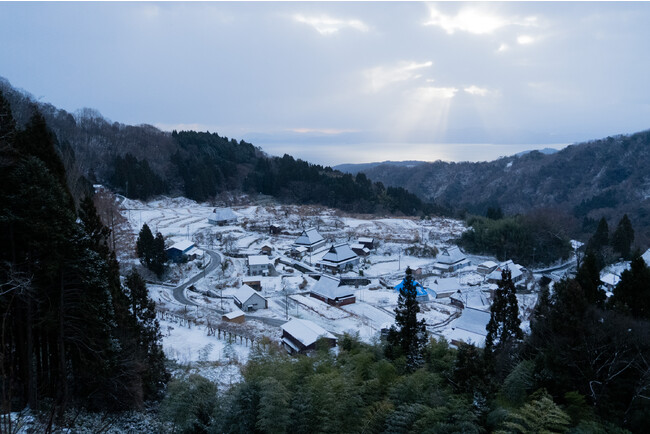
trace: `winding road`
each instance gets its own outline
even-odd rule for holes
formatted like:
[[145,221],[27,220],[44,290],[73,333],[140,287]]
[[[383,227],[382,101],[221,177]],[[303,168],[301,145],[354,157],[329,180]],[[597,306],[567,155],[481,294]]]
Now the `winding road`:
[[[173,289],[173,297],[181,304],[189,306],[200,306],[185,297],[185,290],[186,288],[213,271],[221,264],[221,256],[216,252],[203,249],[210,256],[211,260],[206,268],[182,284]],[[272,326],[278,327],[287,322],[286,320],[246,314],[244,318],[258,320]],[[206,306],[201,306],[203,308],[221,314],[226,313],[224,311]]]

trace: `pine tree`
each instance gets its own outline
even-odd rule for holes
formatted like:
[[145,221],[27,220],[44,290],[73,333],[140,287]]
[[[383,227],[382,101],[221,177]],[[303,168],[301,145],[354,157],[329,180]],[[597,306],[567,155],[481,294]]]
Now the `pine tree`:
[[588,302],[596,305],[602,307],[606,298],[606,294],[600,287],[601,282],[599,269],[598,269],[596,256],[592,251],[588,251],[576,275],[576,280],[583,290],[586,298]]
[[145,267],[149,268],[151,263],[152,254],[154,241],[154,237],[148,225],[145,223],[142,227],[136,242],[136,252],[137,256]]
[[611,245],[615,252],[619,252],[622,258],[626,260],[630,258],[632,244],[634,240],[634,231],[631,222],[626,213],[619,222],[616,229],[612,235],[611,240]]
[[165,264],[167,260],[167,256],[165,250],[165,246],[164,239],[161,233],[158,232],[155,237],[152,244],[151,251],[151,256],[149,269],[153,271],[159,279],[164,274],[165,268]]
[[491,308],[491,312],[490,319],[486,328],[488,333],[487,334],[485,344],[485,354],[490,355],[504,348],[509,344],[515,343],[523,339],[523,333],[520,327],[519,310],[516,295],[516,289],[511,277],[511,271],[505,268],[502,272],[502,277],[499,282]]
[[650,269],[641,256],[637,256],[631,263],[629,269],[624,271],[621,275],[621,280],[614,289],[614,294],[609,302],[618,310],[630,314],[637,318],[650,319]]
[[143,362],[146,368],[143,374],[144,399],[160,398],[160,394],[169,378],[164,365],[165,358],[162,348],[161,341],[162,337],[155,310],[155,304],[149,297],[146,283],[134,268],[126,278],[126,284],[133,323],[137,325],[138,332],[137,349],[139,357]]
[[605,256],[603,250],[605,247],[609,245],[609,231],[606,219],[602,217],[599,222],[595,233],[589,240],[586,247],[586,253],[592,252],[596,258],[596,262],[598,269],[602,269],[605,264]]
[[411,371],[416,369],[421,365],[423,358],[422,352],[427,338],[425,322],[424,320],[417,321],[417,314],[420,310],[419,304],[416,298],[417,292],[412,275],[411,269],[407,268],[403,286],[399,294],[397,306],[395,309],[395,322],[399,330],[392,326],[387,337],[389,343],[394,348],[399,348],[399,352],[406,357],[406,361],[407,369]]

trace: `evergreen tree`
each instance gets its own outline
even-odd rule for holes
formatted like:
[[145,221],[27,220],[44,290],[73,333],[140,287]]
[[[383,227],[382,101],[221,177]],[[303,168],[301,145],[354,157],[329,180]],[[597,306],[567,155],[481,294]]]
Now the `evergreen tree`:
[[140,258],[142,264],[149,268],[150,268],[154,241],[154,237],[148,225],[145,223],[142,227],[136,242],[136,253],[138,258]]
[[143,374],[144,399],[158,398],[169,378],[164,365],[165,358],[162,350],[160,329],[155,310],[155,304],[149,296],[145,281],[133,268],[126,279],[126,286],[128,290],[128,296],[133,323],[137,325],[138,331],[137,351],[146,368]]
[[161,233],[158,232],[155,237],[152,244],[151,251],[151,256],[149,269],[155,273],[159,279],[164,274],[165,268],[165,264],[167,261],[167,256],[165,250],[165,246],[164,239]]
[[623,312],[628,313],[637,318],[650,319],[650,269],[641,256],[637,256],[630,264],[630,268],[624,271],[621,275],[621,280],[614,289],[614,294],[610,301],[611,305],[616,309]]
[[412,371],[418,368],[422,362],[422,352],[426,339],[426,328],[424,320],[417,321],[417,314],[420,310],[419,304],[416,298],[417,294],[416,288],[412,274],[411,267],[407,268],[402,288],[399,294],[397,306],[395,309],[395,322],[399,330],[392,326],[387,337],[389,343],[394,348],[399,348],[398,353],[406,357],[406,365],[408,370]]
[[593,252],[588,251],[576,275],[576,280],[583,290],[587,301],[600,307],[603,307],[606,297],[605,292],[600,288],[601,282],[599,269],[598,269],[596,256]]
[[619,252],[622,258],[626,260],[630,259],[632,244],[634,240],[634,231],[631,222],[626,213],[619,222],[616,229],[612,235],[611,242],[612,247],[615,252]]
[[592,252],[596,258],[596,262],[598,269],[602,269],[605,264],[605,256],[603,251],[604,247],[609,246],[609,231],[606,219],[602,217],[599,222],[595,233],[589,240],[586,247],[586,253]]
[[490,319],[486,327],[487,333],[485,344],[485,353],[489,356],[496,352],[507,347],[507,345],[515,343],[523,339],[523,333],[520,327],[519,310],[516,295],[516,289],[511,277],[511,271],[505,268],[502,272],[502,277],[499,282],[491,308],[491,312]]

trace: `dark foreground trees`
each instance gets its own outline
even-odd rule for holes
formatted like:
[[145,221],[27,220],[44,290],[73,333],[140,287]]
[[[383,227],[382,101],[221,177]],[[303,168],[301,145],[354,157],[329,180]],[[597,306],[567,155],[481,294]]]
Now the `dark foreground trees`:
[[[6,247],[0,250],[0,309],[2,316],[0,335],[0,398],[3,412],[19,409],[28,404],[36,410],[45,401],[51,403],[60,415],[67,406],[77,404],[92,409],[138,408],[150,393],[145,390],[149,380],[143,376],[145,356],[135,350],[141,337],[141,326],[133,320],[128,299],[120,282],[118,264],[113,253],[107,246],[108,230],[102,226],[91,200],[82,200],[79,212],[67,187],[65,173],[55,147],[55,140],[37,113],[24,131],[13,130],[6,104],[0,94],[0,121],[4,132],[0,141],[0,241]],[[154,387],[159,389],[162,385],[159,381]]]

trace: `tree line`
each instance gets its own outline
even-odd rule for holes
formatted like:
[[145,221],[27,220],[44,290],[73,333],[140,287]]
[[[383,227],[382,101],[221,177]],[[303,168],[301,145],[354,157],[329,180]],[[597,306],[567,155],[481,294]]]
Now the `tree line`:
[[[34,410],[50,411],[52,415],[62,415],[67,407],[78,406],[94,410],[108,410],[142,408],[144,400],[159,399],[168,379],[153,302],[149,299],[145,283],[136,272],[130,273],[123,284],[120,278],[118,262],[108,243],[110,232],[101,221],[91,197],[74,198],[68,186],[66,172],[57,149],[57,140],[40,113],[36,111],[24,128],[17,128],[8,102],[0,92],[0,240],[0,309],[2,316],[0,335],[0,402],[3,414],[20,409],[27,404]],[[0,430],[11,430],[10,419],[2,417]]]

